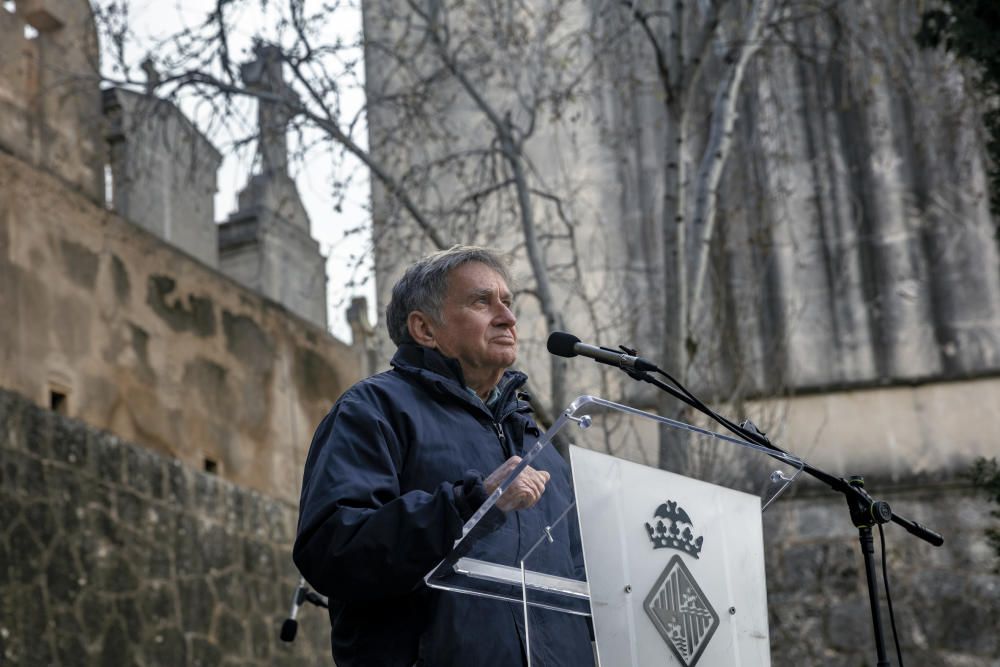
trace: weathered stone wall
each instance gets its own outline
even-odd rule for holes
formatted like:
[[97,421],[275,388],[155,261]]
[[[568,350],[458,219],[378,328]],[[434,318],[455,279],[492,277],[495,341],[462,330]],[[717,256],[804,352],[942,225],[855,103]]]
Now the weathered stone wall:
[[5,313],[0,331],[0,387],[18,391],[41,405],[50,406],[50,391],[65,394],[64,412],[196,468],[213,461],[221,476],[289,502],[297,500],[306,450],[313,430],[340,393],[360,377],[364,355],[274,303],[238,284],[67,188],[58,179],[0,152],[0,312]]
[[[741,92],[733,147],[718,192],[718,212],[704,298],[692,313],[697,351],[685,374],[699,394],[759,396],[995,375],[1000,371],[1000,255],[986,192],[982,132],[974,79],[946,53],[920,50],[913,37],[919,26],[920,7],[908,2],[838,2],[817,13],[809,2],[791,3],[787,31],[765,44],[751,64]],[[560,196],[574,224],[577,258],[570,257],[564,230],[543,196],[532,200],[559,307],[569,326],[605,344],[629,343],[653,358],[663,358],[664,322],[676,317],[659,311],[660,294],[676,292],[665,276],[662,238],[675,221],[663,219],[671,124],[653,52],[637,20],[596,0],[588,4],[597,27],[617,39],[597,59],[578,97],[555,121],[542,112],[526,145],[538,189]],[[371,47],[368,54],[369,124],[373,153],[397,175],[416,173],[451,153],[483,147],[491,126],[452,79],[429,89],[435,129],[426,130],[397,99],[408,80],[390,57]],[[430,246],[396,201],[372,182],[379,302],[383,305],[402,266]],[[492,242],[523,257],[524,240],[514,208],[497,217],[486,207],[437,230],[450,241]],[[708,134],[719,64],[713,56],[693,96],[685,166],[694,180]],[[369,44],[420,42],[418,32],[391,3],[368,0],[365,27]],[[432,198],[414,186],[416,200],[435,213],[436,201],[459,202],[482,187],[459,168],[434,174]],[[483,80],[503,64],[481,69],[468,65],[482,94],[517,123],[527,116],[501,76]],[[547,387],[547,356],[528,344],[521,355],[535,382]],[[468,24],[479,25],[474,6],[444,2],[456,35]],[[573,294],[586,284],[597,316],[591,318]],[[530,342],[537,319],[529,296],[523,335]],[[594,377],[574,370],[574,384],[595,392]],[[687,255],[693,258],[703,244],[689,228]],[[566,10],[559,26],[589,23]],[[654,22],[665,45],[668,41],[666,20]],[[564,269],[578,258],[580,275]],[[653,404],[650,393],[629,398]],[[694,195],[689,191],[687,216],[692,216]],[[658,2],[637,3],[652,12]],[[684,14],[693,22],[702,9]],[[550,64],[555,78],[563,65]],[[428,54],[427,72],[437,65]],[[684,33],[685,45],[698,33]]]
[[[0,149],[52,174],[93,201],[103,201],[104,125],[96,73],[99,57],[98,39],[90,4],[87,0],[19,0],[14,4],[15,12],[0,11]],[[26,38],[26,26],[38,31],[33,39]]]
[[290,554],[296,516],[294,507],[164,458],[110,434],[36,406],[16,394],[0,390],[0,664],[22,667],[114,666],[163,667],[230,665],[330,665],[326,611],[311,606],[301,610],[298,636],[292,645],[280,641],[278,634],[298,578]]
[[[829,5],[829,11],[813,12],[794,2],[785,37],[769,41],[752,62],[743,85],[733,149],[720,184],[718,217],[705,301],[697,311],[701,344],[690,369],[691,381],[703,390],[726,394],[732,386],[757,395],[996,374],[1000,368],[1000,252],[988,203],[979,101],[973,77],[943,52],[920,50],[914,38],[920,19],[920,6],[909,2],[867,0]],[[625,238],[636,268],[633,287],[625,293],[641,314],[650,294],[665,288],[656,279],[662,258],[649,242],[661,227],[668,122],[651,50],[634,25],[625,24],[633,33],[605,63],[608,115],[604,131],[616,159],[607,165],[609,178],[620,185],[622,195],[607,200],[615,234]],[[707,89],[692,116],[691,174],[698,168],[712,98]],[[649,320],[638,327],[636,345],[651,350],[661,335],[660,323]],[[714,73],[706,70],[703,81],[714,87]],[[689,236],[689,255],[701,241]]]
[[107,135],[112,181],[113,210],[129,221],[142,227],[172,245],[183,250],[213,268],[218,268],[218,230],[215,222],[214,199],[216,192],[216,173],[222,161],[221,155],[172,102],[118,88],[103,90],[103,104],[108,126]]
[[[892,485],[869,479],[869,488],[878,499],[888,501],[896,512],[942,533],[946,543],[937,548],[915,538],[893,523],[884,527],[890,588],[904,660],[907,665],[951,667],[1000,666],[1000,636],[996,631],[1000,610],[1000,574],[996,572],[997,558],[982,533],[991,522],[989,500],[964,484]],[[772,659],[774,667],[810,665],[841,667],[875,664],[875,649],[863,562],[858,543],[858,531],[852,526],[843,497],[813,486],[796,497],[778,500],[764,515]],[[897,663],[882,583],[879,537],[875,531],[876,560],[886,642],[893,666]]]
[[[309,606],[302,609],[297,640],[289,646],[277,639],[297,576],[288,556],[296,519],[293,507],[158,456],[117,437],[40,408],[16,394],[0,391],[0,663],[28,667],[82,665],[328,665],[328,622],[324,611]],[[939,484],[917,490],[869,479],[872,490],[902,514],[941,531],[947,540],[941,549],[924,544],[891,523],[886,529],[888,562],[898,627],[907,664],[953,666],[996,665],[1000,639],[991,629],[1000,614],[1000,576],[992,570],[996,561],[981,532],[990,521],[986,499],[962,485]],[[773,665],[872,665],[873,643],[857,535],[839,497],[813,487],[777,501],[764,516]]]

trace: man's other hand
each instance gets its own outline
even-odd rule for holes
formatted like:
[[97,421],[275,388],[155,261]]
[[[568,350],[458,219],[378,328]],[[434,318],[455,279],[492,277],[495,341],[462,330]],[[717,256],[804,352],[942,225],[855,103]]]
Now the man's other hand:
[[[532,507],[541,497],[550,478],[549,473],[527,466],[519,474],[497,501],[496,506],[504,512],[526,509]],[[483,482],[488,495],[495,491],[521,461],[521,457],[512,456],[488,476]]]

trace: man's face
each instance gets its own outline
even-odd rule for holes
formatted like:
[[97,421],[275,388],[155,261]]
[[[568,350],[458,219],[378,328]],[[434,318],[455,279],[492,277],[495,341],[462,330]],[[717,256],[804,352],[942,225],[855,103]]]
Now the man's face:
[[512,295],[504,280],[496,271],[479,262],[467,262],[451,272],[448,279],[448,288],[440,315],[441,322],[433,328],[437,347],[441,353],[460,362],[467,379],[495,375],[494,384],[505,369],[515,362],[517,349],[516,319],[512,311]]

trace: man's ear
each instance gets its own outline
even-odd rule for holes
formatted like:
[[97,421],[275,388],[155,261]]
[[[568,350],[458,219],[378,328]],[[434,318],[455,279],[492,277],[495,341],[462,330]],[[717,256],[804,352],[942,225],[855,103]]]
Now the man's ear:
[[435,328],[433,320],[426,314],[418,310],[409,312],[407,319],[407,325],[410,335],[416,343],[422,346],[432,348],[437,348],[437,344],[435,338]]

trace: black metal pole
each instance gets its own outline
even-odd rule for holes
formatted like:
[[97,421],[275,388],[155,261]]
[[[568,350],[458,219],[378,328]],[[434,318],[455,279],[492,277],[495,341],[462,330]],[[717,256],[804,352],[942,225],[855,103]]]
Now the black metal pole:
[[890,663],[887,656],[884,639],[884,635],[875,573],[873,537],[871,526],[859,527],[860,542],[864,561],[871,610],[874,636],[876,645],[877,667],[889,667]]
[[885,501],[875,501],[864,488],[864,479],[859,476],[851,476],[848,481],[849,486],[855,493],[845,495],[849,508],[852,521],[859,531],[859,539],[864,563],[876,649],[878,667],[890,667],[885,645],[874,559],[874,545],[872,526],[890,521],[892,517],[892,510]]

